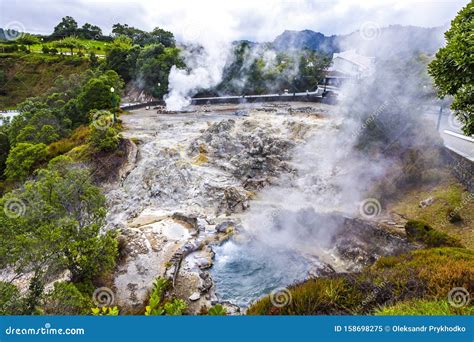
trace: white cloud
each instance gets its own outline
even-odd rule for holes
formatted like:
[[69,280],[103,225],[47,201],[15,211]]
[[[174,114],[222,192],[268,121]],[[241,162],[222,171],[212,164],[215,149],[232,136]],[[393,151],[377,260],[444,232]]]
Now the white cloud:
[[222,1],[200,0],[202,1],[166,0],[151,1],[107,0],[96,1],[84,0],[61,1],[57,0],[31,0],[27,2],[16,0],[0,0],[0,27],[12,21],[20,21],[29,31],[49,33],[64,15],[71,15],[81,24],[88,22],[101,26],[105,32],[110,32],[112,25],[119,22],[149,30],[158,25],[174,32],[177,37],[193,38],[199,35],[203,39],[210,35],[224,39],[247,39],[263,41],[271,40],[285,29],[299,30],[308,29],[322,32],[326,35],[348,33],[358,29],[366,21],[376,22],[381,26],[395,24],[425,26],[438,26],[449,22],[469,0],[433,1],[387,0],[366,0],[354,1],[350,0],[314,1],[305,0],[285,1],[256,0]]

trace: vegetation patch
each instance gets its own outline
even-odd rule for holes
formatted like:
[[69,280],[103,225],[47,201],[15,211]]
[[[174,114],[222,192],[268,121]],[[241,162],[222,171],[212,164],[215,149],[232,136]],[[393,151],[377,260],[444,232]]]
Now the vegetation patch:
[[437,231],[430,227],[427,223],[420,221],[413,220],[409,220],[405,225],[405,229],[407,237],[410,242],[416,242],[421,243],[428,247],[440,247],[444,246],[455,247],[462,247],[462,244],[456,239],[452,237],[445,233]]
[[[474,201],[472,195],[460,184],[451,176],[447,176],[445,181],[429,189],[415,189],[401,194],[395,203],[389,203],[387,209],[404,217],[408,217],[416,221],[428,222],[433,229],[437,231],[446,233],[458,239],[462,244],[468,248],[474,248]],[[426,206],[421,206],[420,203],[428,198],[432,198],[432,203]],[[453,222],[451,217],[456,214],[461,217],[462,221]]]
[[80,73],[84,70],[89,68],[89,60],[68,56],[54,56],[39,54],[14,54],[0,54],[0,74],[4,81],[0,83],[0,110],[15,108],[17,104],[30,97],[38,96],[45,93],[53,86],[55,81],[58,76],[68,77],[73,74]]
[[398,303],[391,306],[386,306],[376,310],[374,315],[389,315],[393,316],[404,315],[408,315],[412,316],[419,315],[442,316],[451,315],[474,315],[474,306],[467,306],[455,307],[450,305],[448,301],[444,300],[428,301],[430,300],[415,300]]
[[[382,257],[372,266],[365,269],[361,273],[347,274],[339,274],[332,276],[313,279],[289,287],[289,300],[287,305],[281,306],[275,306],[272,302],[272,296],[266,296],[254,303],[248,310],[249,315],[315,315],[338,314],[373,314],[379,310],[409,301],[420,300],[437,301],[446,300],[450,290],[455,287],[463,287],[470,290],[474,268],[474,252],[463,248],[445,247],[414,251],[400,256]],[[429,307],[418,306],[420,313]]]

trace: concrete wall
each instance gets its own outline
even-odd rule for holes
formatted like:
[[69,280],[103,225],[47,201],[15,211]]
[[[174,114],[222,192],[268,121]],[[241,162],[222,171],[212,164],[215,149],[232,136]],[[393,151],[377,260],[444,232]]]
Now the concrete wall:
[[451,168],[456,178],[466,187],[469,192],[474,193],[474,162],[473,162],[466,158],[447,148],[444,148],[444,156],[446,161]]

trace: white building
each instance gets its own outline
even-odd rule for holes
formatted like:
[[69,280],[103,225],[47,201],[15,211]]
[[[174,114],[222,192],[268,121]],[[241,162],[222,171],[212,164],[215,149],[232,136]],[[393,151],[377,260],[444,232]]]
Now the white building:
[[354,50],[348,50],[343,52],[333,54],[332,64],[328,69],[327,78],[332,79],[340,79],[338,80],[347,79],[360,79],[371,75],[375,69],[375,58],[360,55]]

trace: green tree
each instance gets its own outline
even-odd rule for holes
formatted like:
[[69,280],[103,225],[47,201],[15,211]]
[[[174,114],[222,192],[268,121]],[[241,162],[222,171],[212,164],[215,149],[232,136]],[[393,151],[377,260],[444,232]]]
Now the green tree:
[[29,48],[27,49],[30,50],[31,45],[38,44],[40,43],[40,39],[38,37],[31,34],[22,34],[17,40],[18,43],[24,45],[25,45]]
[[451,107],[460,121],[463,125],[463,130],[466,135],[470,135],[474,134],[474,33],[474,2],[471,1],[467,6],[462,9],[451,23],[450,29],[445,33],[446,45],[437,52],[434,60],[429,64],[429,73],[432,75],[440,97],[448,95],[452,95],[454,99]]
[[133,75],[134,70],[136,61],[140,48],[137,46],[138,49],[132,49],[132,40],[128,37],[124,35],[121,35],[116,38],[111,46],[108,50],[106,56],[106,64],[107,68],[115,71],[127,82],[131,80]]
[[76,49],[80,50],[86,48],[76,36],[69,36],[56,42],[54,42],[54,46],[58,48],[65,48],[70,50],[71,56],[74,54],[74,49]]
[[79,315],[88,313],[90,308],[93,304],[91,295],[85,295],[77,288],[75,284],[68,282],[56,282],[52,291],[45,296],[44,310],[45,314],[62,315]]
[[11,150],[6,161],[5,177],[6,176],[8,180],[22,180],[29,176],[35,167],[40,163],[45,160],[47,153],[47,148],[45,144],[18,143]]
[[41,109],[30,116],[28,120],[18,133],[16,137],[15,142],[43,143],[48,144],[59,139],[61,135],[61,124],[55,115],[48,109]]
[[78,33],[81,38],[93,40],[97,40],[101,38],[103,36],[101,28],[95,25],[92,25],[88,23],[85,23],[78,31]]
[[[88,170],[82,166],[74,164],[70,158],[61,156],[50,161],[48,167],[39,171],[35,180],[25,182],[22,188],[7,194],[0,200],[1,208],[9,208],[13,202],[23,209],[12,213],[7,210],[0,211],[0,224],[4,229],[0,229],[0,239],[5,242],[0,246],[0,266],[10,265],[14,267],[15,273],[20,275],[26,272],[33,272],[35,283],[30,284],[32,295],[35,299],[44,282],[45,278],[65,269],[70,270],[72,282],[89,281],[113,269],[117,255],[117,240],[114,232],[100,233],[105,221],[105,198],[98,187],[93,184]],[[30,300],[34,305],[38,301]]]
[[21,310],[23,305],[19,290],[16,286],[8,282],[0,281],[0,315],[16,315],[21,314]]
[[3,174],[6,166],[6,160],[7,160],[10,149],[10,145],[9,140],[7,135],[1,128],[4,126],[0,126],[0,178],[1,180],[3,178]]
[[123,83],[118,75],[115,71],[110,71],[99,77],[90,79],[83,88],[77,99],[77,106],[82,113],[89,113],[90,111],[95,109],[99,110],[104,109],[111,110],[115,110],[118,106],[120,102],[120,97],[117,92],[123,87]]
[[153,44],[145,47],[140,53],[136,62],[136,75],[143,81],[143,85],[146,90],[157,97],[161,97],[168,92],[168,79],[170,71],[173,66],[180,68],[184,68],[185,66],[184,62],[180,56],[178,48],[166,48],[161,44]]
[[67,16],[62,18],[61,22],[54,28],[54,32],[50,37],[54,39],[63,38],[70,36],[76,35],[78,32],[78,25],[74,18],[71,17],[71,16]]
[[118,132],[113,126],[113,114],[108,111],[103,110],[101,111],[95,111],[91,112],[91,122],[90,126],[91,130],[90,141],[93,147],[94,147],[99,151],[112,151],[117,149],[120,139]]
[[116,36],[124,35],[133,40],[133,44],[137,44],[143,47],[147,45],[156,44],[161,44],[165,47],[175,47],[175,42],[174,35],[170,32],[157,27],[151,32],[146,32],[142,30],[123,24],[118,23],[113,25],[112,34]]

